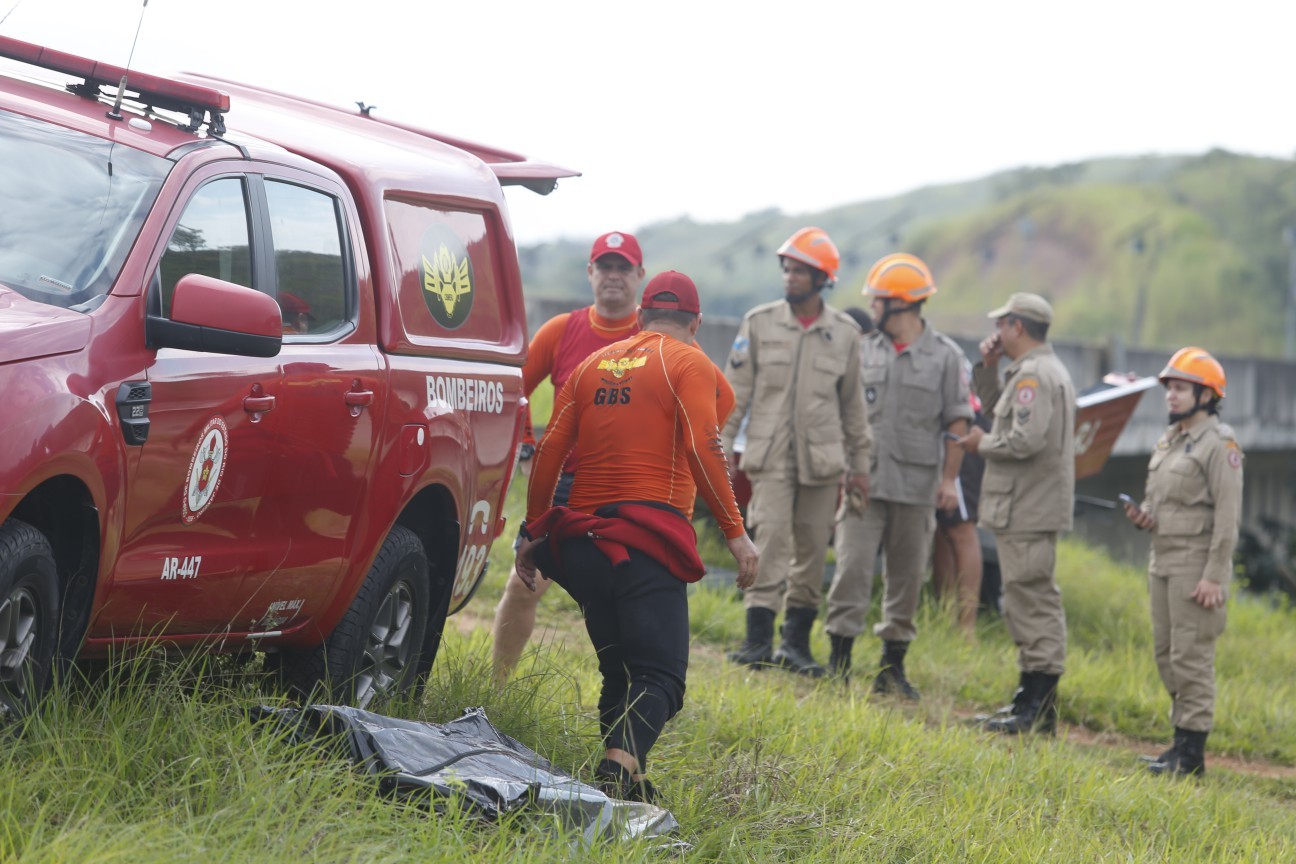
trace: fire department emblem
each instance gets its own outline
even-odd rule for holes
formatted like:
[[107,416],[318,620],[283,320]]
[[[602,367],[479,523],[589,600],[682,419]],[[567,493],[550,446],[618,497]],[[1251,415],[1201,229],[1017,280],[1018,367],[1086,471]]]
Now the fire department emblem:
[[182,517],[185,524],[193,523],[202,515],[211,503],[222,479],[226,463],[228,443],[228,429],[223,419],[217,416],[210,419],[201,433],[199,442],[193,453],[189,464],[187,484],[182,499]]
[[430,230],[424,235],[422,245],[422,295],[434,320],[448,329],[456,329],[465,322],[472,308],[474,293],[474,272],[467,250],[461,241],[447,229],[437,227]]
[[635,358],[624,357],[613,359],[605,359],[600,361],[597,368],[601,371],[610,371],[616,379],[622,379],[629,370],[642,367],[646,364],[647,358],[642,356]]

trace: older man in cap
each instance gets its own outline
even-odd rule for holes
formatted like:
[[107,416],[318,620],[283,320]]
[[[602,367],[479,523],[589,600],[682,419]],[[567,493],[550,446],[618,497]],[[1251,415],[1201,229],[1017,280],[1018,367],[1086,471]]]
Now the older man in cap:
[[[530,344],[527,359],[522,371],[524,393],[529,397],[545,378],[550,378],[556,397],[569,376],[590,354],[639,332],[636,304],[645,272],[640,245],[634,235],[613,230],[598,237],[593,243],[586,269],[594,304],[554,316],[537,330]],[[535,627],[538,602],[550,583],[541,575],[534,590],[527,590],[519,580],[508,579],[493,622],[493,664],[496,681],[504,682],[520,658]],[[552,503],[566,505],[579,457],[573,450],[564,463]],[[519,457],[523,473],[527,471],[536,446],[528,411]]]
[[[1055,573],[1057,532],[1071,529],[1075,478],[1074,457],[1075,390],[1070,376],[1045,339],[1054,314],[1048,301],[1032,293],[1014,293],[1005,305],[989,313],[996,331],[980,343],[981,362],[973,370],[974,389],[993,419],[989,433],[975,426],[959,443],[967,453],[977,453],[987,462],[981,492],[979,524],[995,533],[1003,582],[1003,612],[1009,631],[1018,647],[1020,682],[1010,705],[982,718],[988,730],[1009,734],[1032,732],[1054,733],[1057,720],[1057,685],[1065,665],[1066,623]],[[1000,383],[997,364],[1003,355],[1011,360]]]

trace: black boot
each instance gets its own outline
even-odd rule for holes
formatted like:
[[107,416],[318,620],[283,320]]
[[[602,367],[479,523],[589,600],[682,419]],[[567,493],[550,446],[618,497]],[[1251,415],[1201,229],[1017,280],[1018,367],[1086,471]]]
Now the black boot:
[[824,668],[816,662],[811,654],[809,643],[810,630],[817,615],[817,609],[805,607],[787,608],[782,632],[782,643],[774,655],[773,662],[783,668],[793,672],[811,677],[822,677],[825,673]]
[[875,679],[873,687],[874,692],[882,694],[894,693],[909,701],[919,701],[920,694],[907,679],[904,668],[904,661],[909,645],[908,641],[884,641],[880,670]]
[[730,652],[727,656],[730,661],[756,668],[760,668],[772,663],[775,614],[774,610],[758,607],[751,607],[746,610],[746,639],[737,651]]
[[851,663],[854,638],[829,633],[831,649],[828,668],[828,675],[840,677],[844,680],[848,679]]
[[980,714],[974,715],[974,722],[985,725],[988,721],[1006,719],[1020,712],[1024,705],[1027,691],[1026,682],[1028,673],[1021,671],[1018,686],[1013,695],[1009,704],[1002,707],[991,714]]
[[984,729],[1005,734],[1021,734],[1032,732],[1051,735],[1055,733],[1057,722],[1057,688],[1060,676],[1041,672],[1026,672],[1024,676],[1020,706],[1015,713],[1007,717],[995,716],[986,721]]
[[1204,747],[1209,733],[1175,727],[1175,744],[1160,761],[1152,762],[1148,767],[1153,774],[1171,774],[1189,776],[1199,776],[1204,774]]
[[1159,774],[1169,770],[1173,770],[1173,766],[1177,764],[1178,756],[1183,740],[1183,730],[1175,728],[1173,742],[1167,750],[1156,756],[1139,756],[1140,760],[1147,763],[1149,771],[1155,774]]

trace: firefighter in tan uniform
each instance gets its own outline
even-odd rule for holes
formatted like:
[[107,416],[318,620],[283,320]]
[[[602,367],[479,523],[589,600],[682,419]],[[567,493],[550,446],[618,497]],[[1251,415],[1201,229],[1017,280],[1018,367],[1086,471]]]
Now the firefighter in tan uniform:
[[[973,370],[975,391],[993,417],[989,433],[975,426],[959,443],[968,452],[978,452],[986,462],[980,502],[979,525],[995,533],[1003,582],[1003,615],[1018,649],[1019,685],[1010,704],[993,715],[980,716],[988,730],[1011,734],[1033,731],[1053,734],[1057,719],[1057,685],[1065,665],[1066,621],[1055,573],[1057,534],[1072,527],[1075,468],[1074,454],[1075,394],[1071,377],[1046,341],[1053,314],[1048,301],[1035,294],[1015,293],[1004,306],[989,313],[997,330],[979,345],[983,360]],[[1006,355],[1010,360],[1001,386],[996,372],[999,358]]]
[[[749,417],[740,465],[753,482],[748,514],[761,560],[755,583],[745,591],[746,631],[745,643],[728,657],[733,661],[756,667],[772,663],[801,674],[820,677],[825,670],[812,657],[808,638],[820,604],[826,551],[844,473],[848,492],[857,502],[867,502],[870,435],[860,379],[860,327],[847,315],[827,305],[820,294],[836,280],[840,254],[827,234],[816,227],[797,231],[779,250],[786,298],[754,308],[743,319],[726,366],[726,375],[735,390],[736,408],[722,432],[722,445],[731,453],[744,416]],[[774,621],[780,606],[786,609],[779,651],[773,652]]]
[[967,357],[954,341],[932,329],[922,316],[923,305],[937,290],[929,267],[914,255],[899,253],[884,256],[870,270],[864,287],[877,328],[861,342],[862,381],[873,439],[869,506],[859,513],[850,496],[843,496],[835,532],[836,571],[828,596],[826,625],[831,645],[829,672],[843,676],[849,671],[854,640],[863,630],[871,601],[875,558],[880,544],[886,554],[882,618],[873,631],[882,641],[882,660],[872,689],[917,701],[919,694],[907,679],[903,664],[910,643],[917,634],[914,620],[935,527],[934,508],[952,509],[957,506],[956,480],[964,453],[953,441],[966,433],[972,414],[963,366]]
[[1148,765],[1152,772],[1193,775],[1204,773],[1204,746],[1214,719],[1214,660],[1216,640],[1225,628],[1227,593],[1240,520],[1244,458],[1231,429],[1219,421],[1218,410],[1225,393],[1225,374],[1220,364],[1204,349],[1189,347],[1176,352],[1159,377],[1165,387],[1170,424],[1151,456],[1145,498],[1140,507],[1126,502],[1126,514],[1137,527],[1152,532],[1149,583],[1156,660],[1161,679],[1172,699],[1173,745]]

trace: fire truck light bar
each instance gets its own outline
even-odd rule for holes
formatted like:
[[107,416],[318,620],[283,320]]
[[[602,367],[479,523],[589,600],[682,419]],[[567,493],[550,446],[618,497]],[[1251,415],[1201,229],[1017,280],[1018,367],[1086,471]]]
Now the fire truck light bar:
[[89,83],[118,86],[123,76],[127,77],[127,90],[137,93],[145,101],[152,101],[159,107],[175,110],[207,109],[222,113],[228,112],[230,105],[229,95],[214,89],[172,80],[135,71],[47,48],[12,38],[0,36],[0,57],[13,59],[53,71],[83,78]]

